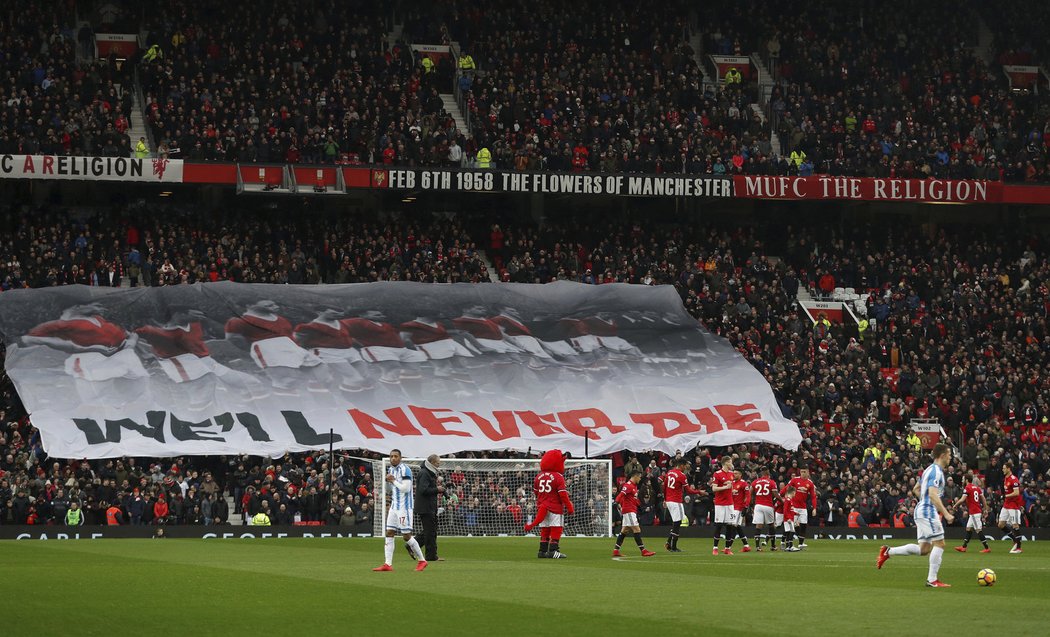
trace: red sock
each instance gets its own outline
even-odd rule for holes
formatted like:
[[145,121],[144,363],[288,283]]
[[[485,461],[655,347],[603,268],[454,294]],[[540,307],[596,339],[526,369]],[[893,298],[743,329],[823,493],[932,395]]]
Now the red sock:
[[[540,537],[542,542],[546,542],[550,541],[551,535],[552,527],[542,527],[540,531]],[[559,533],[560,538],[560,529],[558,529]]]
[[562,534],[563,527],[549,527],[550,531],[550,541],[555,543],[559,542]]

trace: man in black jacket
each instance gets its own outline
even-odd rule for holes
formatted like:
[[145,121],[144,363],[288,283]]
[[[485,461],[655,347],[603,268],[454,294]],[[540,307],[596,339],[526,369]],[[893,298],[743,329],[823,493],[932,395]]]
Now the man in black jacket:
[[440,464],[440,459],[438,455],[432,454],[426,460],[418,479],[416,489],[415,514],[419,517],[422,527],[420,542],[423,546],[426,561],[444,561],[437,555],[437,530],[438,496],[444,492],[444,487],[438,484],[438,468]]

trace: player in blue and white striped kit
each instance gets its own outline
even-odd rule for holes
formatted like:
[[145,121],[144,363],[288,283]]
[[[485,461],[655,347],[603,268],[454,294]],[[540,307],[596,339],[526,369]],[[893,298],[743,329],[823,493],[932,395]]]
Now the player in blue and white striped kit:
[[954,516],[947,510],[942,501],[945,485],[945,477],[944,473],[951,461],[951,449],[945,443],[939,443],[934,446],[932,453],[934,461],[923,473],[921,478],[914,490],[919,499],[914,512],[918,538],[918,543],[892,548],[882,546],[875,566],[880,569],[891,556],[906,555],[930,555],[930,563],[926,587],[951,587],[938,579],[938,572],[941,564],[944,548],[944,530],[939,513],[949,525],[954,521]]
[[393,449],[389,457],[390,463],[385,479],[391,486],[391,501],[385,524],[385,561],[383,565],[372,569],[377,572],[392,571],[392,562],[394,550],[394,535],[400,532],[410,553],[417,561],[416,571],[421,571],[426,568],[427,564],[419,544],[413,536],[413,486],[411,469],[405,464],[401,464],[401,450]]

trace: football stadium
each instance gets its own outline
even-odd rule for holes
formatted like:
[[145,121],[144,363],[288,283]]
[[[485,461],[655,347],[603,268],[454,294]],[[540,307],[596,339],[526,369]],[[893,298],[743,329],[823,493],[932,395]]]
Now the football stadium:
[[0,591],[3,635],[101,635],[151,630],[196,635],[428,633],[438,635],[689,635],[1050,633],[1050,2],[867,0],[698,2],[393,0],[211,2],[204,0],[7,0],[0,11]]

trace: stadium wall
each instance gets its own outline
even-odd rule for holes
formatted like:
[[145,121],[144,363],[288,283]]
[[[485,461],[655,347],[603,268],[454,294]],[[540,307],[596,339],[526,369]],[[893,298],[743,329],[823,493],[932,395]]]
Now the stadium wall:
[[1050,205],[1050,187],[975,180],[916,179],[827,176],[792,176],[589,173],[557,173],[445,168],[404,168],[389,166],[308,165],[207,163],[153,158],[147,159],[0,154],[0,179],[108,181],[133,182],[166,186],[175,184],[216,185],[237,188],[239,192],[262,192],[268,194],[348,194],[365,191],[516,194],[589,195],[694,199],[752,199],[790,201],[834,201],[949,204],[1011,204]]
[[[87,540],[110,539],[152,539],[158,528],[163,528],[167,537],[177,539],[222,539],[345,538],[373,538],[371,533],[356,532],[353,528],[312,526],[278,526],[262,527],[240,526],[93,526],[72,527],[52,526],[0,526],[0,540]],[[874,528],[810,527],[810,540],[915,540],[915,530],[910,528]],[[1027,528],[1021,531],[1025,542],[1050,540],[1050,529],[1037,529]],[[710,539],[712,527],[694,526],[681,530],[681,537]],[[667,526],[646,526],[641,530],[646,537],[666,537]],[[946,530],[948,540],[962,539],[965,535],[965,528],[950,528]],[[1007,540],[1007,536],[986,528],[985,533],[997,540]]]

